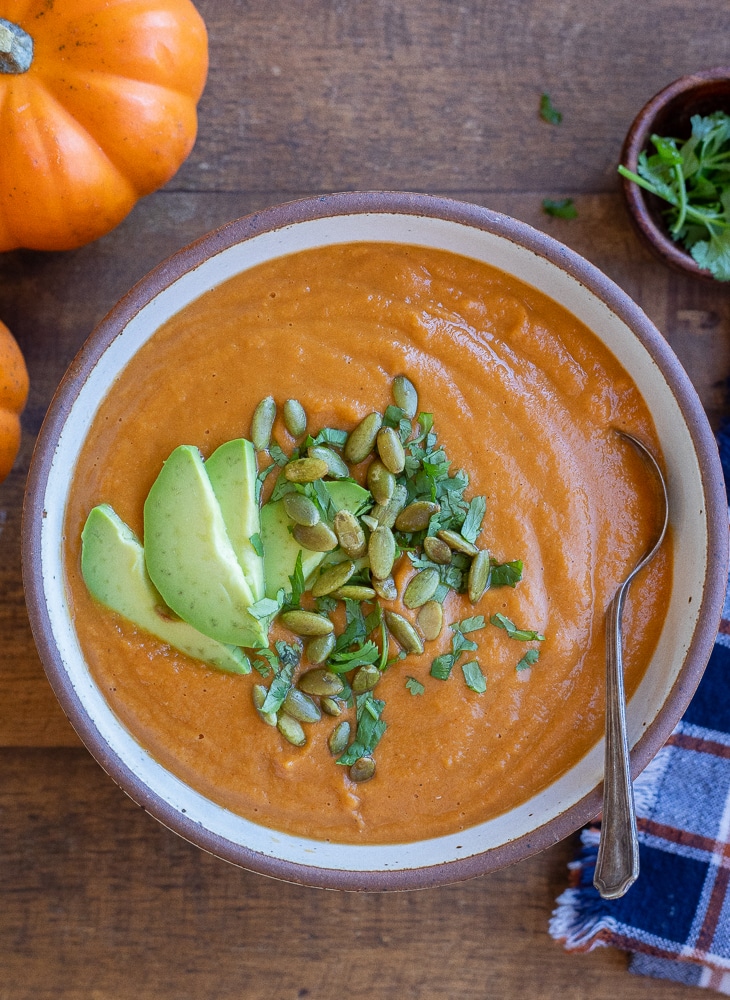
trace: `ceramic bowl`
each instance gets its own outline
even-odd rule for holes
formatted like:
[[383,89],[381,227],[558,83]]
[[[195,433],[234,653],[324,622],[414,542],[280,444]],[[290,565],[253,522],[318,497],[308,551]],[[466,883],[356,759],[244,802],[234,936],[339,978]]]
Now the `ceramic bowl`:
[[127,361],[168,317],[218,283],[265,260],[309,248],[351,241],[392,241],[444,249],[498,266],[557,300],[597,334],[634,378],[651,411],[666,462],[676,565],[671,601],[656,652],[627,709],[633,771],[638,773],[665,742],[689,701],[709,657],[723,606],[727,560],[727,514],[723,480],[714,438],[693,387],[668,344],[639,308],[595,267],[553,239],[517,221],[476,206],[423,195],[384,193],[345,193],[287,204],[235,221],[200,239],[159,266],[126,295],[91,335],[62,382],[42,428],[29,477],[24,514],[24,580],[33,631],[48,677],[69,719],[97,761],[131,797],[165,825],[207,851],[253,871],[314,886],[358,890],[416,888],[463,880],[526,858],[575,831],[600,811],[603,764],[602,743],[535,798],[492,820],[451,836],[380,846],[349,846],[288,836],[248,821],[218,806],[169,773],[146,752],[115,717],[93,679],[79,647],[63,580],[63,522],[69,483],[87,428],[100,402]]
[[[730,66],[704,70],[678,79],[660,91],[644,105],[630,127],[623,145],[620,162],[636,173],[640,153],[646,149],[653,151],[650,141],[651,134],[686,139],[691,134],[691,117],[698,114],[704,116],[719,110],[730,114]],[[689,252],[671,238],[662,217],[662,210],[667,204],[628,179],[621,177],[621,187],[634,227],[653,252],[665,263],[690,276],[716,283],[712,275],[698,266]]]

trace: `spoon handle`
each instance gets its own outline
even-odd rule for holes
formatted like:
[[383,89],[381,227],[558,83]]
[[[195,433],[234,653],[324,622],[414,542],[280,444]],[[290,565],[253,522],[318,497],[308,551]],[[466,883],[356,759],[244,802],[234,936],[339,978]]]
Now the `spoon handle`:
[[603,808],[600,841],[594,877],[594,885],[602,897],[610,899],[621,897],[639,876],[639,851],[626,725],[623,675],[621,619],[626,585],[617,591],[607,610],[606,691],[606,724]]

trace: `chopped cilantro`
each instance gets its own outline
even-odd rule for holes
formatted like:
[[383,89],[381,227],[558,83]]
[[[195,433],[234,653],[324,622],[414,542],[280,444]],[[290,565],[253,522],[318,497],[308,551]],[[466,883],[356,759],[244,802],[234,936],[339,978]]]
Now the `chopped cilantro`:
[[486,499],[482,496],[477,496],[472,499],[470,503],[463,523],[461,529],[461,535],[470,542],[474,543],[481,530],[482,523],[486,510]]
[[516,665],[516,669],[519,671],[527,669],[537,661],[539,657],[539,649],[528,649],[525,654]]
[[411,676],[408,676],[406,682],[406,688],[410,691],[411,695],[415,696],[424,694],[425,688],[423,684],[415,678]]
[[262,713],[276,712],[280,709],[287,694],[292,685],[292,679],[301,655],[299,648],[280,641],[275,644],[278,657],[277,663],[274,667],[276,674],[270,686],[263,704],[260,709]]
[[344,447],[348,436],[348,432],[340,429],[325,427],[315,437],[311,439],[311,445],[333,445],[336,447]]
[[305,589],[305,582],[302,565],[302,553],[300,549],[297,555],[294,571],[289,578],[291,586],[291,592],[286,595],[281,606],[288,610],[297,609],[301,607],[301,597]]
[[473,660],[462,665],[462,670],[466,686],[473,691],[480,694],[485,692],[487,687],[487,683],[483,673],[477,661]]
[[266,630],[271,621],[281,608],[283,603],[283,593],[282,596],[282,601],[264,597],[248,607],[248,613],[258,621],[264,623]]
[[545,636],[533,630],[523,629],[519,628],[508,618],[502,614],[498,613],[490,617],[490,623],[505,630],[510,638],[520,641],[543,641]]
[[374,697],[372,690],[356,697],[357,732],[354,741],[348,748],[337,760],[337,764],[351,765],[364,756],[370,755],[379,742],[386,729],[386,724],[380,717],[385,706],[385,702]]
[[272,443],[269,448],[269,453],[274,462],[281,467],[287,465],[290,459],[284,452],[280,446],[274,443]]
[[510,562],[499,564],[492,561],[490,573],[490,587],[508,586],[513,587],[522,579],[523,565],[522,560],[515,560]]
[[442,680],[447,680],[450,676],[452,670],[456,659],[453,654],[445,653],[434,659],[431,665],[430,674],[433,677]]
[[263,557],[264,552],[261,537],[258,531],[250,536],[249,540],[256,553],[259,557]]
[[349,651],[332,653],[327,662],[328,669],[335,673],[346,673],[360,666],[376,663],[380,658],[380,650],[374,641],[368,640],[361,646]]

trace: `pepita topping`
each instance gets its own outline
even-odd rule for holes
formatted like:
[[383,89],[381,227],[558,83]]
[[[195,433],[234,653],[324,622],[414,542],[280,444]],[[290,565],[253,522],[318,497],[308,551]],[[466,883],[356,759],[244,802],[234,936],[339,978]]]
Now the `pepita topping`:
[[[470,477],[462,470],[452,472],[444,449],[439,445],[431,413],[418,413],[418,392],[403,374],[393,379],[393,402],[383,413],[371,412],[351,430],[328,428],[307,437],[288,456],[275,444],[269,448],[274,463],[258,477],[279,469],[269,503],[283,499],[291,536],[301,545],[288,593],[281,589],[275,602],[278,620],[297,638],[293,643],[276,643],[276,653],[262,649],[253,664],[265,677],[274,672],[267,697],[264,685],[256,685],[254,701],[259,716],[296,747],[307,744],[306,726],[320,722],[322,716],[341,717],[326,741],[330,752],[355,783],[370,780],[376,772],[374,752],[386,729],[385,702],[374,695],[383,674],[404,659],[423,656],[427,644],[438,640],[446,626],[444,601],[450,590],[467,595],[475,607],[489,588],[516,585],[522,577],[522,561],[499,563],[478,543],[488,504],[483,496],[465,497]],[[537,643],[545,637],[534,631],[520,629],[503,616],[476,615],[448,625],[452,634],[450,651],[432,658],[429,677],[448,681],[456,664],[467,654],[471,657],[460,664],[465,690],[481,696],[487,689],[487,676],[475,655],[479,648],[472,635],[490,625],[505,629],[509,637]],[[364,481],[368,489],[357,509],[336,508],[326,482],[353,483]],[[286,426],[293,437],[305,434],[291,400],[285,403]],[[304,579],[303,553],[325,553],[320,565]],[[428,679],[405,675],[404,682],[411,694],[425,694]],[[540,652],[534,645],[526,650],[515,666],[522,671],[536,661]],[[272,407],[266,399],[255,411],[256,430]],[[300,671],[301,640],[306,640],[304,656],[311,666]],[[401,593],[395,581],[408,574]],[[353,468],[367,461],[364,471]]]

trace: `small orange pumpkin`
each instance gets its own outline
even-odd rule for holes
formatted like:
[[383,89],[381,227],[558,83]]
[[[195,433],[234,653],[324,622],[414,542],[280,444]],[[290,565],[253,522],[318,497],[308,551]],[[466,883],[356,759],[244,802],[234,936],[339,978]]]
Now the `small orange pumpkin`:
[[103,235],[123,220],[140,198],[167,183],[193,148],[197,130],[196,106],[206,81],[208,65],[207,31],[191,0],[2,0],[0,26],[0,252],[20,247],[50,250],[74,249]]
[[27,371],[23,356],[17,343],[6,326],[0,321],[0,482],[8,475],[17,455],[20,442],[20,415],[24,408],[27,398],[29,385]]

